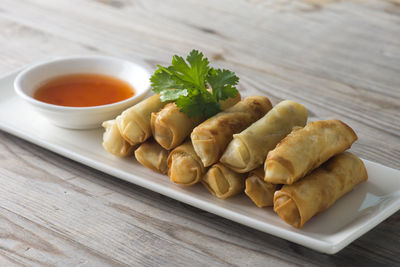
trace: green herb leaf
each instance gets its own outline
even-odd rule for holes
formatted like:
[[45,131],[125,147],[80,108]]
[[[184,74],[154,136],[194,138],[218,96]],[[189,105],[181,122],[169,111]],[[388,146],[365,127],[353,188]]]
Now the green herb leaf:
[[188,93],[187,89],[168,89],[170,90],[165,90],[161,92],[161,96],[160,98],[162,102],[168,102],[177,100],[181,96],[187,96],[188,94]]
[[192,50],[186,59],[189,62],[190,66],[189,66],[182,57],[176,55],[173,57],[171,69],[175,71],[174,75],[178,77],[182,81],[190,84],[200,89],[205,88],[205,79],[207,74],[209,70],[209,65],[208,67],[209,62],[207,58],[203,58],[203,54],[198,52],[197,50]]
[[183,84],[181,84],[174,79],[173,78],[167,71],[167,69],[161,66],[158,66],[159,68],[152,76],[150,79],[153,92],[158,93],[160,93],[169,89],[184,89]]
[[[189,117],[209,117],[214,115],[221,110],[219,101],[224,100],[230,97],[235,97],[238,92],[235,87],[239,79],[234,73],[228,70],[223,70],[210,68],[208,59],[204,57],[202,53],[196,50],[192,50],[186,58],[186,60],[182,57],[175,55],[172,60],[172,65],[168,67],[159,66],[151,78],[151,84],[155,93],[161,94],[161,102],[175,101],[181,111],[187,113]],[[212,94],[207,89],[207,84],[211,86]]]
[[219,100],[224,100],[230,97],[235,97],[238,92],[234,86],[238,84],[239,78],[235,74],[235,73],[225,69],[211,69],[207,80],[210,85],[212,89],[213,95]]
[[196,117],[202,117],[206,118],[210,117],[214,115],[220,111],[220,103],[213,101],[213,97],[211,93],[207,91],[194,95],[193,93],[186,97],[181,97],[176,101],[176,105],[181,108],[180,111],[188,114],[189,118]]

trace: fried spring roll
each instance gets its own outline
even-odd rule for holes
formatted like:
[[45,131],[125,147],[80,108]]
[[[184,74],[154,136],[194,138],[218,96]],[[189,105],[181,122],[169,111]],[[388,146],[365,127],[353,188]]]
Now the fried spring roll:
[[206,170],[202,163],[200,159],[195,152],[192,145],[191,141],[186,141],[185,143],[179,146],[172,150],[169,156],[167,161],[169,170],[168,169],[168,174],[172,182],[183,185],[192,185],[200,181],[204,175]]
[[268,98],[263,96],[251,96],[239,102],[231,108],[219,113],[197,126],[193,131],[191,135],[191,139],[195,150],[205,166],[209,166],[218,161],[228,144],[232,139],[233,134],[240,132],[266,114],[272,107],[272,106]]
[[245,183],[245,174],[241,174],[237,173],[226,167],[220,163],[216,163],[211,167],[205,175],[202,180],[203,185],[214,195],[219,198],[224,199],[238,194],[244,191]]
[[260,208],[274,205],[273,204],[273,200],[274,192],[281,186],[274,184],[268,183],[263,181],[264,175],[264,170],[262,166],[250,172],[248,177],[245,182],[245,192],[248,197]]
[[274,149],[277,144],[287,135],[291,132],[294,126],[305,126],[307,119],[307,109],[302,105],[290,100],[286,100],[281,102],[269,111],[266,115],[238,134],[233,135],[233,139],[228,146],[220,160],[221,162],[236,172],[243,173],[253,170],[263,164],[267,155],[270,150]]
[[[174,103],[169,103],[162,109],[156,113],[152,113],[151,118],[151,126],[153,135],[155,139],[160,145],[169,150],[174,148],[183,142],[190,134],[195,127],[205,119],[201,118],[189,118],[187,114],[180,111],[180,108]],[[229,98],[221,102],[221,109],[223,110],[228,108],[234,105],[240,101],[240,94],[237,94],[237,96],[233,98]]]
[[332,158],[327,162],[299,181],[291,185],[284,185],[280,190],[275,192],[274,199],[274,211],[287,223],[297,228],[302,228],[307,221],[316,214],[327,209],[337,200],[342,196],[353,189],[358,184],[367,180],[368,176],[363,162],[355,155],[348,152],[344,152]]
[[276,184],[291,184],[303,177],[309,172],[319,166],[331,157],[348,149],[357,138],[355,132],[347,125],[339,120],[325,120],[312,122],[308,124],[303,128],[294,130],[277,145],[275,149],[269,152],[264,165],[265,173],[264,181]]
[[180,108],[174,103],[169,103],[162,109],[156,113],[152,113],[151,118],[151,126],[153,135],[156,141],[162,146],[167,149],[172,149],[184,141],[184,139],[188,136],[195,126],[199,124],[202,120],[202,118],[189,118],[187,114],[180,111]]
[[109,120],[104,122],[103,121],[102,125],[105,129],[105,131],[103,135],[103,142],[102,144],[105,150],[106,150],[110,153],[116,156],[123,157],[125,157],[133,154],[134,148],[134,147],[129,144],[121,135],[119,131],[115,120]]
[[160,146],[159,144],[152,139],[151,139],[141,144],[135,151],[135,156],[139,163],[148,168],[161,173],[166,174],[168,169],[167,165],[168,151]]
[[133,106],[122,112],[116,119],[119,130],[124,139],[132,145],[142,143],[148,139],[151,135],[151,128],[150,121],[152,112],[157,112],[166,104],[160,101],[160,95],[154,95],[146,99]]

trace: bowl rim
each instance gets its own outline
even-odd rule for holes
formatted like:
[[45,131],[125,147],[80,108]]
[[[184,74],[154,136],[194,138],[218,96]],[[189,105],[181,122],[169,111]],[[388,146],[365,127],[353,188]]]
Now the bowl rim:
[[[122,63],[127,63],[141,69],[146,73],[149,78],[151,77],[149,69],[140,64],[129,60],[111,56],[97,55],[88,55],[84,56],[71,56],[59,57],[47,60],[42,61],[28,66],[18,73],[14,80],[13,84],[15,92],[21,97],[36,106],[47,109],[63,111],[88,111],[93,110],[113,108],[117,106],[126,104],[136,99],[140,99],[149,93],[151,88],[150,84],[143,90],[139,93],[134,87],[135,93],[133,96],[123,100],[109,104],[93,106],[83,107],[75,107],[52,104],[37,100],[31,96],[27,95],[22,88],[21,83],[25,76],[30,72],[39,67],[44,66],[49,64],[66,62],[72,60],[88,60],[93,59],[106,60],[110,60]],[[49,79],[57,77],[58,76],[50,76]],[[117,78],[112,75],[108,75],[115,78]],[[57,75],[62,76],[63,74]],[[122,80],[126,82],[125,80],[121,79]]]

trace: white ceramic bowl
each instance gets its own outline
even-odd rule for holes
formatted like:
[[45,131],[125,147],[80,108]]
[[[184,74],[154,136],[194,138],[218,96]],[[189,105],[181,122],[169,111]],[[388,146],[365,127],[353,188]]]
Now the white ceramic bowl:
[[[137,64],[124,60],[116,58],[104,56],[84,56],[82,57],[74,57],[60,58],[36,64],[26,68],[18,74],[14,82],[14,86],[16,93],[30,104],[45,117],[54,124],[61,127],[75,129],[87,129],[100,127],[103,121],[114,118],[124,110],[143,99],[150,90],[150,73],[143,67]],[[118,78],[130,84],[135,89],[135,96],[122,101],[110,104],[90,107],[69,107],[50,104],[37,100],[33,98],[34,91],[49,80],[58,76],[73,74],[80,73],[102,74]]]

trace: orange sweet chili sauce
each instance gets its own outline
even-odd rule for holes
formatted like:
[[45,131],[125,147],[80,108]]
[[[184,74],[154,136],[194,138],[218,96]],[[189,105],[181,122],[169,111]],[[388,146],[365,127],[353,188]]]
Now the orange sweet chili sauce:
[[75,107],[86,107],[110,104],[124,100],[133,96],[135,93],[134,89],[126,82],[110,76],[98,74],[72,74],[57,77],[46,82],[35,91],[34,96],[35,99],[48,103],[57,105]]

